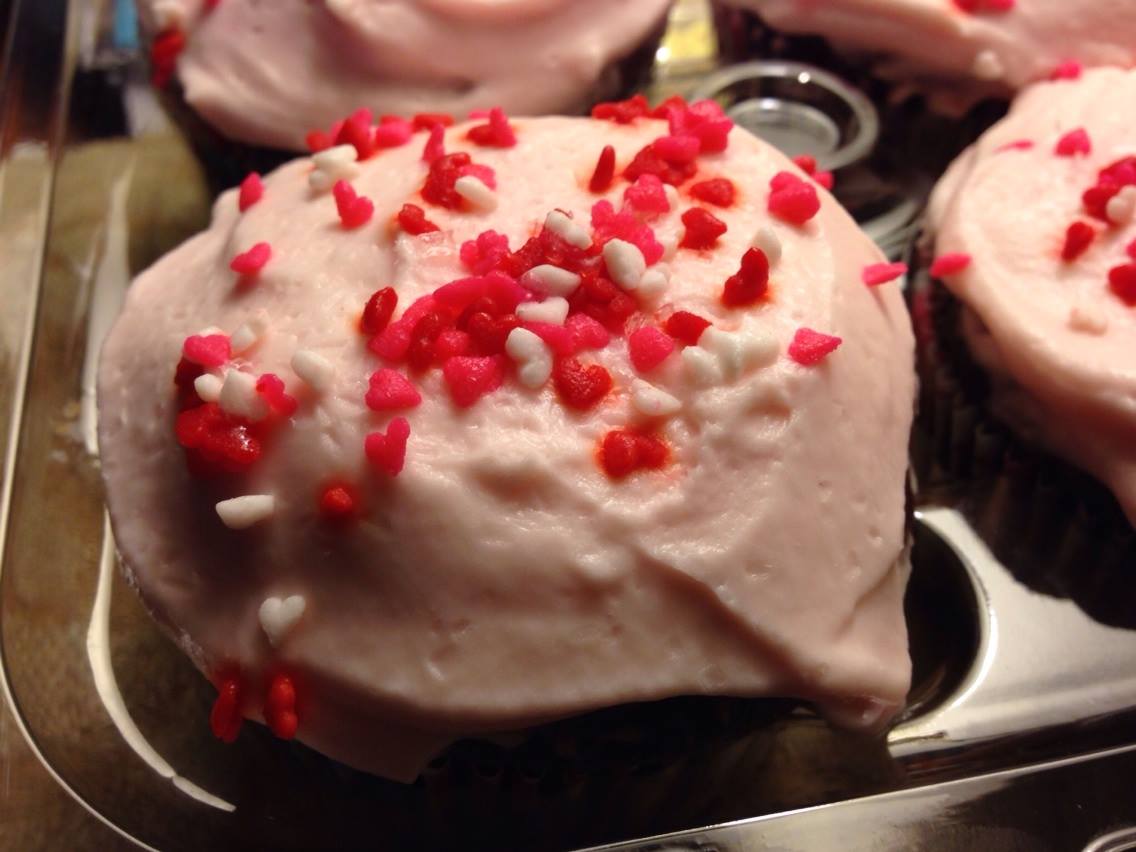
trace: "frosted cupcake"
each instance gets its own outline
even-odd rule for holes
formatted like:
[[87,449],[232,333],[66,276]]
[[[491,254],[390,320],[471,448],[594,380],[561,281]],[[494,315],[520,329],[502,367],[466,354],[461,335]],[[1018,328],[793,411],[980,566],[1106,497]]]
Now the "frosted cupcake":
[[828,194],[778,152],[732,127],[713,104],[671,102],[653,114],[637,100],[598,108],[603,119],[490,119],[421,133],[361,160],[354,146],[334,146],[218,199],[212,226],[139,277],[103,350],[99,386],[102,468],[123,568],[155,615],[220,691],[211,722],[219,737],[231,740],[249,717],[353,767],[410,782],[455,739],[538,730],[553,720],[681,696],[788,697],[810,702],[839,724],[876,731],[903,705],[910,671],[903,614],[906,445],[914,393],[911,327],[891,266]]

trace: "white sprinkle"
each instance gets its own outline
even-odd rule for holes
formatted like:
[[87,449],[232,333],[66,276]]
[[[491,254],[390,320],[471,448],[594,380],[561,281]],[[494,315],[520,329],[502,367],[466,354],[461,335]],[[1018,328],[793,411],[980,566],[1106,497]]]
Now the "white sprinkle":
[[615,283],[627,290],[633,290],[637,288],[646,269],[646,261],[640,249],[632,243],[618,239],[611,239],[604,245],[603,254],[607,269]]
[[656,237],[663,249],[663,260],[672,260],[677,251],[678,243],[677,234],[657,234]]
[[154,22],[157,31],[172,29],[183,30],[187,17],[186,9],[181,0],[158,0],[153,5],[152,9]]
[[257,343],[262,334],[250,323],[244,323],[233,334],[230,339],[231,351],[236,354],[245,352]]
[[197,377],[194,381],[194,387],[197,394],[203,402],[217,402],[221,392],[223,381],[220,376],[210,373],[206,373]]
[[759,227],[750,244],[764,253],[770,265],[775,265],[782,256],[782,246],[781,241],[772,227],[765,225]]
[[559,325],[564,324],[569,310],[569,305],[566,299],[558,296],[550,296],[539,302],[526,302],[518,305],[515,312],[518,318],[523,321],[544,322]]
[[324,192],[332,188],[337,180],[350,178],[358,174],[357,152],[353,145],[338,145],[313,154],[311,158],[315,168],[309,175],[309,186],[317,192]]
[[664,265],[658,265],[647,270],[640,279],[637,292],[642,299],[649,301],[659,298],[666,290],[669,284],[669,269]]
[[237,530],[242,530],[271,517],[275,511],[275,496],[262,494],[241,496],[221,501],[216,504],[215,508],[218,515],[227,528]]
[[574,292],[580,283],[580,275],[553,265],[543,264],[531,269],[522,276],[521,283],[532,291],[549,295],[567,296]]
[[321,392],[327,390],[334,375],[334,368],[331,362],[321,355],[311,350],[297,350],[291,360],[291,367],[298,377],[315,390]]
[[457,179],[454,185],[454,190],[476,208],[485,211],[495,210],[498,204],[496,193],[480,179],[472,175],[465,175]]
[[703,386],[710,386],[719,384],[724,380],[718,357],[700,346],[688,346],[682,352],[682,357],[688,376],[697,384]]
[[983,80],[997,80],[1002,78],[1005,73],[1004,66],[996,54],[992,50],[986,49],[978,53],[973,62],[972,69],[974,75]]
[[1095,306],[1088,304],[1080,304],[1073,307],[1070,311],[1068,322],[1070,328],[1076,331],[1093,335],[1103,335],[1108,329],[1108,320],[1103,311]]
[[257,378],[251,374],[231,369],[226,375],[222,385],[218,400],[221,409],[231,415],[243,417],[253,421],[259,421],[267,415],[268,409],[266,402],[256,391]]
[[198,332],[198,336],[206,337],[216,335],[224,335],[225,333],[222,329],[216,326],[209,326]]
[[576,248],[585,249],[591,246],[592,241],[587,231],[564,212],[559,210],[553,210],[547,216],[545,222],[546,227],[566,242]]
[[524,386],[535,389],[545,385],[551,374],[553,363],[551,352],[543,340],[536,334],[523,328],[515,328],[508,335],[505,348],[508,355],[518,363],[518,379]]
[[633,406],[641,413],[648,416],[670,416],[681,409],[681,402],[673,396],[659,388],[641,379],[634,379],[631,386]]
[[671,210],[675,209],[679,205],[680,199],[677,189],[672,184],[664,184],[663,186],[666,199]]
[[776,340],[767,334],[745,327],[735,332],[728,332],[711,326],[702,333],[697,346],[684,349],[684,359],[690,350],[703,350],[716,360],[720,381],[731,381],[749,370],[770,364],[776,359],[779,349]]
[[302,616],[306,608],[306,598],[301,595],[293,595],[286,598],[270,597],[264,600],[259,609],[258,614],[260,623],[271,645],[276,648],[294,627]]
[[1136,186],[1125,186],[1107,202],[1105,210],[1107,219],[1114,224],[1125,224],[1131,221],[1136,210]]

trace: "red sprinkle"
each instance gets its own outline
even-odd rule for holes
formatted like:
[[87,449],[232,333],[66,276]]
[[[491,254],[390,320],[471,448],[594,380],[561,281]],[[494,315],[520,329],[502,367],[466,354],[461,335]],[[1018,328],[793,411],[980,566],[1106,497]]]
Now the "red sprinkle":
[[767,203],[768,211],[778,218],[791,224],[802,225],[816,215],[820,208],[820,201],[813,184],[803,180],[790,172],[780,172],[770,181],[771,191]]
[[264,190],[263,182],[260,175],[255,172],[250,172],[240,184],[238,200],[239,211],[243,212],[263,198]]
[[685,230],[679,246],[697,250],[712,248],[717,242],[719,237],[727,231],[727,225],[704,208],[694,207],[683,213],[681,217]]
[[689,190],[691,196],[701,201],[720,207],[731,207],[736,199],[736,190],[733,182],[726,178],[714,178],[693,184]]
[[407,203],[403,205],[397,217],[398,224],[405,233],[415,236],[430,232],[439,231],[439,227],[434,223],[426,218],[424,210],[419,206]]
[[514,147],[517,143],[516,135],[503,110],[499,107],[495,107],[490,110],[488,117],[488,123],[471,128],[467,137],[476,144],[482,146],[505,148]]
[[995,149],[996,153],[1014,150],[1029,150],[1036,146],[1032,140],[1022,139],[1020,140],[1012,141],[1004,144]]
[[334,143],[334,139],[333,135],[325,131],[319,130],[314,130],[307,133],[305,137],[305,144],[310,152],[315,153],[331,148]]
[[361,108],[346,119],[335,135],[334,140],[336,145],[350,144],[355,147],[359,161],[365,160],[372,156],[377,150],[372,129],[373,114],[369,109]]
[[819,185],[829,191],[833,190],[834,184],[834,176],[832,172],[828,171],[818,171],[813,176],[813,180]]
[[388,368],[381,368],[371,375],[369,382],[369,388],[365,396],[366,405],[372,410],[381,411],[413,408],[419,405],[422,399],[420,394],[410,381],[401,372]]
[[441,332],[434,343],[434,350],[436,358],[442,362],[454,357],[470,354],[472,343],[470,335],[466,332],[452,327]]
[[963,253],[948,253],[937,257],[932,261],[929,271],[932,276],[939,278],[959,273],[968,267],[971,262],[971,255]]
[[319,497],[319,511],[322,517],[331,521],[347,520],[356,514],[357,498],[349,486],[342,484],[332,484],[323,489]]
[[1087,250],[1095,238],[1096,230],[1086,222],[1076,221],[1069,225],[1066,231],[1064,242],[1061,253],[1062,260],[1066,262],[1072,262]]
[[670,135],[661,137],[652,143],[653,150],[664,160],[672,164],[687,164],[693,162],[700,152],[701,146],[698,137],[687,135]]
[[647,372],[653,369],[663,362],[673,351],[675,346],[673,338],[652,326],[646,326],[633,331],[628,338],[628,346],[630,359],[635,369],[641,373]]
[[862,272],[862,279],[865,284],[874,287],[892,281],[906,274],[908,269],[906,263],[878,263],[865,266]]
[[443,375],[454,403],[461,408],[470,407],[483,396],[499,388],[504,378],[504,356],[461,356],[448,359],[443,365]]
[[1077,128],[1066,133],[1059,139],[1055,147],[1055,152],[1058,156],[1069,157],[1077,155],[1088,156],[1092,151],[1091,141],[1087,132],[1084,128]]
[[1130,258],[1136,259],[1136,240],[1134,240],[1126,246],[1126,252]]
[[287,740],[294,738],[298,727],[298,717],[296,711],[296,691],[292,680],[288,675],[278,674],[271,680],[264,709],[265,722],[277,737]]
[[808,175],[812,176],[816,173],[817,167],[817,163],[815,157],[805,154],[792,157],[792,162]]
[[666,213],[670,210],[670,203],[666,195],[663,184],[656,175],[644,174],[624,191],[624,202],[638,212],[645,215]]
[[1085,191],[1082,198],[1085,209],[1089,214],[1108,223],[1107,204],[1123,187],[1136,184],[1136,157],[1128,156],[1116,161],[1099,171],[1096,184]]
[[209,335],[192,335],[184,341],[182,351],[183,357],[188,361],[206,368],[218,367],[226,363],[231,357],[231,346],[229,336],[222,334],[211,334]]
[[463,198],[454,188],[456,182],[463,174],[463,169],[471,164],[470,156],[463,152],[446,155],[440,155],[430,163],[430,169],[421,192],[422,196],[427,202],[451,209],[462,210]]
[[397,293],[390,287],[384,287],[373,294],[367,302],[362,315],[360,326],[363,333],[370,335],[380,334],[388,325],[398,302]]
[[677,311],[666,320],[665,331],[672,337],[687,345],[696,345],[703,331],[711,325],[710,321],[687,311]]
[[381,149],[399,147],[409,142],[413,134],[413,128],[409,121],[396,116],[384,116],[373,132],[373,140],[376,147]]
[[176,68],[178,57],[185,47],[186,39],[185,34],[179,30],[169,29],[158,34],[151,45],[150,54],[152,71],[151,78],[152,84],[158,88],[164,88],[170,81]]
[[218,694],[213,704],[210,714],[210,727],[215,737],[226,743],[231,743],[236,740],[243,722],[241,711],[241,682],[239,676],[233,675],[222,678],[218,685]]
[[727,307],[739,307],[751,305],[764,298],[768,290],[769,272],[769,262],[764,252],[757,248],[750,248],[743,255],[739,271],[726,280],[720,301]]
[[235,256],[230,263],[230,270],[244,276],[251,276],[257,274],[267,263],[272,255],[271,246],[266,242],[259,242],[246,251]]
[[653,144],[649,144],[638,152],[624,170],[623,175],[627,180],[633,182],[646,173],[654,175],[663,182],[678,187],[697,174],[697,165],[693,162],[685,162],[669,161],[663,158]]
[[589,190],[594,193],[603,193],[610,187],[614,177],[615,163],[615,151],[613,146],[607,145],[602,149],[589,182]]
[[351,229],[360,227],[368,222],[372,218],[374,211],[374,206],[371,200],[363,196],[358,196],[350,183],[342,179],[337,181],[333,187],[333,193],[340,219],[344,228]]
[[182,411],[177,417],[175,431],[178,442],[185,449],[191,473],[198,476],[211,477],[227,473],[241,473],[259,459],[262,449],[251,425],[242,419],[224,413],[216,403],[207,403]]
[[552,376],[556,390],[562,402],[568,407],[583,411],[592,408],[600,402],[612,388],[613,382],[609,373],[602,365],[594,364],[585,366],[573,357],[557,359]]
[[574,351],[578,352],[589,349],[600,349],[608,345],[610,341],[610,334],[601,322],[586,314],[578,313],[567,318],[565,325],[571,337]]
[[798,329],[788,349],[789,356],[798,363],[807,366],[815,365],[822,361],[825,357],[841,345],[842,338],[829,335],[807,328],[802,327]]
[[451,126],[455,123],[453,116],[445,113],[418,113],[412,116],[411,122],[412,126],[415,131],[426,130],[432,130],[435,126],[439,126],[443,128]]
[[1069,80],[1074,80],[1079,79],[1082,74],[1083,68],[1081,63],[1076,60],[1067,60],[1057,65],[1049,75],[1050,81]]
[[379,432],[370,433],[366,436],[364,445],[365,455],[373,469],[389,476],[396,476],[404,469],[406,448],[410,432],[409,422],[403,417],[397,417],[390,422],[385,433]]
[[445,126],[441,124],[434,124],[430,129],[428,138],[423,150],[422,160],[431,166],[439,159],[445,155],[444,142],[444,134]]
[[430,311],[417,320],[413,326],[406,355],[408,364],[416,370],[425,370],[434,363],[436,354],[434,347],[434,343],[443,330],[449,325],[450,319],[448,315],[440,311]]
[[290,417],[298,407],[297,399],[286,393],[286,387],[282,379],[272,373],[265,373],[258,378],[256,385],[256,391],[265,401],[274,413],[284,417]]
[[597,104],[592,108],[591,114],[593,118],[603,120],[610,120],[620,124],[627,124],[638,118],[647,116],[652,113],[647,99],[642,94],[637,94],[626,100],[613,102],[605,102]]
[[615,429],[608,432],[601,441],[599,453],[599,461],[606,474],[614,479],[621,479],[640,469],[658,469],[664,467],[669,457],[669,450],[665,442],[657,435],[630,430]]
[[1129,307],[1136,306],[1136,263],[1128,263],[1110,269],[1108,275],[1110,290]]

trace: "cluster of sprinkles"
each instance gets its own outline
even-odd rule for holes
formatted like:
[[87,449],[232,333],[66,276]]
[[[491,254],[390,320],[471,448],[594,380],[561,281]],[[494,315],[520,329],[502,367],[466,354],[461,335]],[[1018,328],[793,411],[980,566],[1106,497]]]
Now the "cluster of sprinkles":
[[[592,412],[611,396],[617,380],[592,355],[620,340],[635,375],[626,389],[632,420],[599,436],[594,457],[601,471],[614,482],[671,465],[674,455],[661,429],[684,405],[654,377],[667,360],[678,357],[686,380],[694,387],[717,387],[777,361],[781,347],[749,310],[771,298],[771,272],[781,260],[781,240],[769,223],[758,228],[716,296],[723,310],[737,315],[732,330],[716,327],[706,316],[661,305],[671,274],[666,261],[677,252],[718,252],[729,227],[720,214],[738,203],[740,190],[727,176],[714,173],[712,155],[726,150],[732,123],[715,103],[671,99],[654,109],[640,96],[596,106],[593,117],[622,124],[664,120],[668,129],[621,164],[612,145],[602,147],[581,178],[596,196],[622,185],[622,193],[595,200],[587,220],[553,207],[519,247],[491,228],[460,244],[459,258],[466,274],[405,305],[393,286],[379,287],[363,305],[357,327],[377,361],[362,400],[386,425],[365,435],[360,450],[373,477],[390,480],[403,472],[423,375],[437,369],[453,406],[470,409],[509,381],[534,391],[547,386],[568,412]],[[251,371],[250,352],[269,330],[261,317],[228,334],[214,328],[186,337],[174,378],[180,407],[174,431],[193,475],[210,478],[238,476],[255,466],[275,431],[288,427],[301,402],[328,392],[335,379],[333,362],[314,350],[297,350],[289,361],[293,378]],[[314,198],[331,194],[340,228],[362,232],[375,218],[375,204],[352,185],[362,162],[419,137],[425,174],[418,192],[385,224],[411,239],[439,230],[432,209],[479,216],[497,208],[498,175],[470,153],[446,151],[447,116],[379,117],[364,109],[308,137],[312,166],[307,179]],[[765,205],[772,219],[789,228],[805,228],[822,208],[816,185],[831,187],[832,177],[804,156],[769,182]],[[274,648],[282,647],[306,615],[307,601],[301,594],[265,599],[257,613],[266,641]],[[216,503],[217,515],[230,530],[246,530],[273,517],[279,504],[272,494],[241,494]],[[525,133],[498,108],[478,114],[464,136],[477,150],[517,147]],[[320,517],[328,524],[347,523],[361,513],[358,483],[322,482],[313,498]],[[298,723],[293,680],[280,674],[270,685],[263,716],[280,736],[292,736]],[[212,722],[217,737],[231,740],[239,726],[243,684],[239,672],[227,671],[220,684]],[[841,345],[841,338],[802,326],[785,348],[788,359],[813,369]],[[254,287],[273,257],[272,245],[260,241],[230,258],[235,288]],[[272,190],[252,173],[241,184],[236,201],[242,214],[252,209]],[[879,287],[906,272],[902,264],[872,264],[861,271],[865,286]],[[679,214],[681,237],[662,241],[653,226],[665,213]]]

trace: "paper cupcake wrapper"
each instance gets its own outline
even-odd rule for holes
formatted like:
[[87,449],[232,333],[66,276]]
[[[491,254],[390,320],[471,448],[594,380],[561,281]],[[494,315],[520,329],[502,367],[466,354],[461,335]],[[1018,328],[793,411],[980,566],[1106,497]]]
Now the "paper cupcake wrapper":
[[925,310],[916,309],[921,387],[920,410],[913,439],[913,455],[925,498],[956,501],[998,559],[1022,582],[1042,594],[1071,599],[1097,621],[1122,626],[1136,625],[1136,533],[1108,489],[1090,476],[1024,439],[997,419],[989,403],[989,384],[983,369],[974,362],[957,328],[962,307],[941,282],[931,281],[925,292]]

